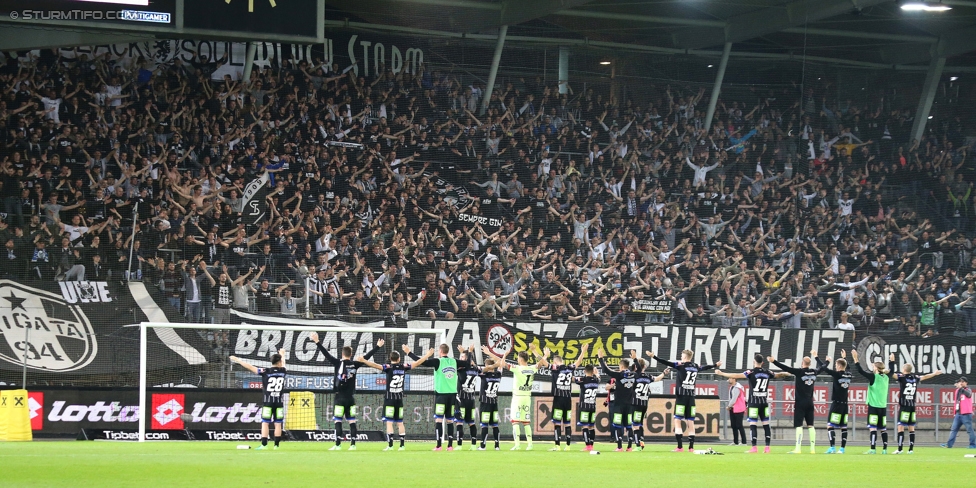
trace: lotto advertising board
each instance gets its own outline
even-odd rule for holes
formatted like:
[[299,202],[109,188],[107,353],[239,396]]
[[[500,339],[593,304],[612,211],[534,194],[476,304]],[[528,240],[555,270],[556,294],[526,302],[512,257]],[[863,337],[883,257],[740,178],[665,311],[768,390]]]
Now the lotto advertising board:
[[[138,390],[134,388],[118,389],[98,388],[84,389],[51,388],[29,391],[32,428],[38,437],[76,437],[83,429],[121,433],[137,429],[139,417]],[[241,429],[256,428],[260,421],[261,395],[252,391],[187,389],[185,390],[150,391],[146,399],[150,411],[146,429],[156,432],[171,432],[189,429]]]

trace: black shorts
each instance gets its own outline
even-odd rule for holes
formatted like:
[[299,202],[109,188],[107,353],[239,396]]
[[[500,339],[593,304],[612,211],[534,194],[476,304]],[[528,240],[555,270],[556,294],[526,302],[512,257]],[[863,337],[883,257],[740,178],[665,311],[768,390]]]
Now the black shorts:
[[262,423],[282,423],[284,420],[284,407],[283,403],[265,403],[262,408],[261,413],[261,419]]
[[460,423],[475,424],[475,399],[456,399],[455,416],[454,418],[456,423]]
[[886,430],[886,408],[878,408],[869,406],[867,416],[867,424],[869,428],[874,428],[878,430]]
[[400,400],[386,399],[384,401],[382,421],[401,423],[403,422],[404,403],[402,399]]
[[624,428],[631,427],[633,423],[633,419],[632,406],[628,404],[624,405],[611,405],[610,409],[611,421],[612,426],[616,428]]
[[646,405],[632,405],[632,424],[634,427],[638,427],[642,426],[645,419],[648,406]]
[[813,403],[796,403],[794,406],[794,427],[797,428],[803,427],[804,421],[808,427],[813,427],[814,425],[815,409]]
[[847,428],[848,423],[849,407],[849,403],[838,403],[836,402],[831,404],[831,405],[828,417],[828,426],[835,428]]
[[596,413],[596,405],[589,405],[577,404],[577,425],[581,427],[593,427],[595,423]]
[[435,396],[434,417],[436,420],[440,420],[444,418],[454,418],[454,408],[456,400],[456,394],[438,394]]
[[916,412],[915,407],[899,407],[899,413],[897,419],[897,425],[905,427],[913,427],[917,424],[916,417]]
[[691,396],[678,396],[675,398],[674,413],[674,418],[680,420],[694,420],[696,412],[695,403],[695,397]]
[[555,425],[560,425],[562,424],[571,425],[572,419],[572,398],[566,397],[554,397],[552,408],[552,420]]
[[337,422],[344,420],[351,421],[356,421],[357,407],[353,397],[336,397],[335,399],[334,414],[333,419]]
[[480,423],[482,427],[497,427],[499,424],[499,411],[497,403],[481,403],[479,408],[480,416]]
[[770,418],[770,408],[768,404],[750,404],[747,406],[748,420],[750,423],[763,422],[768,422]]

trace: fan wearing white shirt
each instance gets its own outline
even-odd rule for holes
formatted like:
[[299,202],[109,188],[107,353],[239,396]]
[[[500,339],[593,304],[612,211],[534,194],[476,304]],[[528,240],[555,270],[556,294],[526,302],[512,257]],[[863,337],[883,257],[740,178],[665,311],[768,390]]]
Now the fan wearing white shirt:
[[695,171],[695,175],[693,181],[693,186],[698,187],[705,184],[708,172],[719,166],[719,163],[709,166],[700,166],[692,163],[690,156],[686,158],[686,164]]
[[841,315],[840,321],[837,323],[836,328],[842,330],[854,331],[855,327],[849,320],[849,314],[846,312],[842,312]]

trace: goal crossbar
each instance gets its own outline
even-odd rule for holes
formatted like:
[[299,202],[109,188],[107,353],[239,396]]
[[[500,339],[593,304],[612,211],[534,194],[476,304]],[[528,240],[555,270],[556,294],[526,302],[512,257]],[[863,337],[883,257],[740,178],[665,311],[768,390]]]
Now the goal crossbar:
[[142,322],[130,325],[126,327],[139,327],[140,331],[139,400],[138,441],[145,442],[148,411],[147,405],[148,375],[148,329],[155,328],[190,329],[231,330],[297,331],[359,332],[365,332],[385,334],[421,334],[436,335],[441,343],[446,343],[447,331],[444,329],[433,329],[378,327],[332,326],[316,324],[300,325],[223,324],[183,323],[153,322]]

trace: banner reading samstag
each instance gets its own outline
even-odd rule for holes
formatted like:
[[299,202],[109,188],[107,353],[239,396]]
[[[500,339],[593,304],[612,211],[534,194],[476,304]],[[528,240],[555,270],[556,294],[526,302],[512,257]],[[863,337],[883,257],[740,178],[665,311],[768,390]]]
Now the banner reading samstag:
[[[811,350],[816,350],[821,358],[839,358],[842,350],[849,354],[852,349],[859,350],[863,367],[870,368],[870,363],[876,361],[887,362],[889,354],[896,353],[898,367],[909,361],[921,375],[938,370],[946,373],[933,379],[934,383],[953,383],[960,375],[973,375],[976,346],[969,338],[944,335],[931,338],[903,335],[856,337],[853,332],[838,330],[800,330],[792,329],[699,327],[680,325],[631,325],[620,327],[606,327],[583,323],[562,323],[440,320],[436,321],[418,321],[408,323],[409,328],[443,330],[453,346],[475,346],[477,361],[484,361],[481,346],[486,344],[493,354],[511,358],[518,352],[527,351],[533,343],[563,357],[568,362],[575,362],[584,344],[590,345],[582,364],[597,364],[597,351],[604,350],[608,365],[613,366],[633,351],[643,358],[648,350],[662,357],[678,360],[683,350],[694,350],[694,361],[700,364],[714,364],[720,360],[725,370],[740,371],[751,367],[753,355],[772,356],[787,365],[798,366]],[[651,368],[660,369],[653,362]]]

